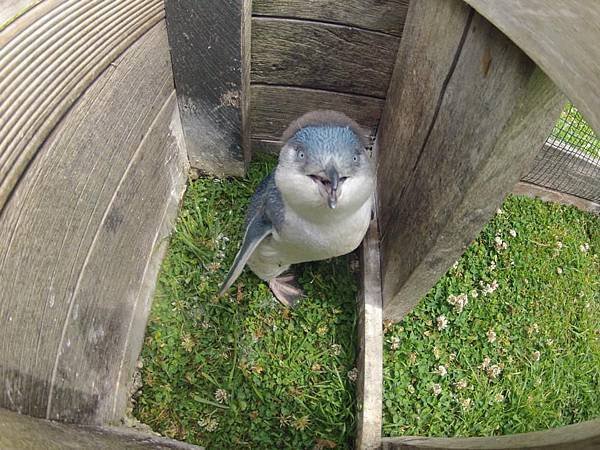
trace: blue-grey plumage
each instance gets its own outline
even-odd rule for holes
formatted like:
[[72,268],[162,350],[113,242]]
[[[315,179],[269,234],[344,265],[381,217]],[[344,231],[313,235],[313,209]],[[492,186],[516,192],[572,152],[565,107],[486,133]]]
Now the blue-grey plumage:
[[260,185],[252,198],[246,217],[246,229],[241,247],[220,292],[224,293],[233,283],[247,264],[256,275],[268,282],[275,296],[283,303],[291,306],[301,294],[292,277],[281,275],[293,264],[309,261],[326,259],[348,253],[358,247],[366,232],[370,220],[375,179],[373,167],[365,149],[365,133],[356,123],[341,113],[330,111],[316,111],[304,115],[289,126],[282,138],[283,143],[277,168]]

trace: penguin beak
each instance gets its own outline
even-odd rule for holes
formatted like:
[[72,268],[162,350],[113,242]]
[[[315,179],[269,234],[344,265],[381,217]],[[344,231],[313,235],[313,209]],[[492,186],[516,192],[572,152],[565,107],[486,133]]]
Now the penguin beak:
[[340,177],[339,179],[339,174],[334,166],[330,166],[326,171],[327,176],[329,180],[330,185],[328,191],[328,205],[331,209],[335,209],[337,205],[337,193]]

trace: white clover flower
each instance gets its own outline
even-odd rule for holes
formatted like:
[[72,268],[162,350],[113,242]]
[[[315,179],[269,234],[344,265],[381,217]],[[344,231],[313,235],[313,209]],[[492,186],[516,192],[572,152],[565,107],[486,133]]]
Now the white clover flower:
[[580,251],[584,253],[587,253],[589,250],[589,243],[584,243],[579,246]]
[[458,296],[452,295],[449,296],[447,300],[448,303],[454,306],[454,308],[458,313],[462,312],[464,308],[467,304],[468,302],[468,298],[467,294],[459,294]]
[[487,284],[483,287],[482,292],[484,296],[487,296],[489,294],[491,294],[498,288],[498,284],[497,280],[493,280],[491,284]]
[[494,343],[495,342],[497,337],[496,333],[492,330],[490,330],[492,329],[488,330],[487,334],[486,334],[488,342],[490,343]]
[[501,215],[505,212],[500,208],[499,207],[496,211],[496,215]]
[[537,351],[537,350],[532,353],[532,358],[534,362],[536,362],[540,360],[541,355],[540,351]]
[[473,298],[477,298],[479,294],[478,293],[477,289],[472,289],[470,292],[470,296]]
[[509,232],[510,236],[514,238],[515,236],[516,238],[517,234],[516,230],[513,229],[509,230]]
[[489,270],[492,271],[496,269],[496,263],[497,262],[493,261],[490,263]]
[[331,345],[331,349],[332,353],[334,356],[338,356],[341,354],[342,348],[340,344],[335,343]]
[[501,403],[499,402],[504,402],[505,398],[505,396],[501,393],[497,393],[494,398],[495,402]]
[[348,379],[352,382],[354,382],[357,380],[358,376],[358,370],[356,367],[348,371],[347,375]]
[[460,380],[455,383],[455,388],[456,386],[457,390],[462,390],[467,388],[468,384],[466,380]]
[[218,403],[225,403],[228,399],[228,393],[223,389],[220,388],[215,391],[214,396]]
[[439,375],[443,377],[447,375],[447,370],[445,366],[440,364],[434,372]]
[[563,269],[561,267],[557,267],[556,271],[559,275],[563,273]]
[[407,391],[412,394],[415,393],[415,389],[413,385],[411,384],[410,383],[407,387]]
[[561,241],[557,241],[556,243],[556,247],[559,249],[562,249],[563,247],[563,243]]
[[400,346],[401,339],[397,336],[392,336],[389,341],[390,343],[390,348],[393,350],[397,350]]
[[435,395],[437,396],[441,394],[442,390],[441,385],[438,383],[434,383],[432,386],[432,390],[434,394]]
[[464,409],[462,410],[466,410],[470,409],[472,402],[473,401],[469,398],[465,398],[460,401],[461,405],[461,407]]
[[484,370],[488,368],[491,362],[491,359],[489,357],[485,357],[481,365],[479,366]]
[[495,364],[490,366],[486,369],[487,374],[490,379],[495,379],[501,374],[502,370],[502,369],[499,365]]
[[198,422],[199,426],[209,432],[213,432],[214,431],[218,428],[219,422],[214,418],[210,416],[209,416],[201,418]]
[[447,319],[444,315],[441,315],[436,318],[437,327],[439,331],[441,331],[447,328],[448,324],[448,320]]

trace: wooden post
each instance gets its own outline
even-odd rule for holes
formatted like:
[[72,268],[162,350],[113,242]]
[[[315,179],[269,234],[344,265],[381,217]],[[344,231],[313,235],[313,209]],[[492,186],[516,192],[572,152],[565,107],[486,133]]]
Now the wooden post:
[[165,6],[174,77],[185,140],[191,165],[205,172],[217,175],[244,175],[246,163],[250,161],[250,149],[248,113],[249,109],[251,0],[212,1],[200,2],[192,0],[165,0]]
[[503,1],[491,0],[464,0],[507,36],[541,68],[577,107],[598,135],[600,135],[600,39],[600,6],[597,0],[507,0]]
[[575,424],[542,431],[502,436],[479,437],[465,438],[435,438],[408,436],[404,437],[384,438],[381,445],[383,450],[476,450],[523,450],[527,449],[534,450],[587,450],[600,448],[600,420],[593,420]]
[[459,0],[419,0],[411,3],[376,142],[379,158],[378,171],[384,318],[399,321],[434,284],[463,252],[518,180],[544,141],[565,100],[557,88],[522,51],[485,19]]
[[381,440],[383,384],[383,351],[382,308],[379,245],[377,223],[376,217],[371,223],[361,247],[362,267],[362,284],[359,299],[359,353],[358,364],[359,376],[357,382],[357,400],[359,407],[357,413],[357,425],[356,450],[379,448]]

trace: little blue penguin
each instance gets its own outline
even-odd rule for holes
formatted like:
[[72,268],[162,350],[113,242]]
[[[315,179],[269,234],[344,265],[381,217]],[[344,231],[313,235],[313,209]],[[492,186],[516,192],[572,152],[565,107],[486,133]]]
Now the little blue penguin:
[[276,169],[262,181],[252,198],[246,216],[245,231],[241,247],[219,293],[220,296],[234,283],[246,264],[260,278],[266,281],[276,298],[286,306],[292,307],[303,294],[293,276],[284,274],[293,264],[331,258],[352,252],[359,246],[368,228],[372,212],[375,183],[374,167],[366,150],[366,134],[356,122],[339,112],[324,110],[310,112],[291,123],[282,136],[283,144]]

